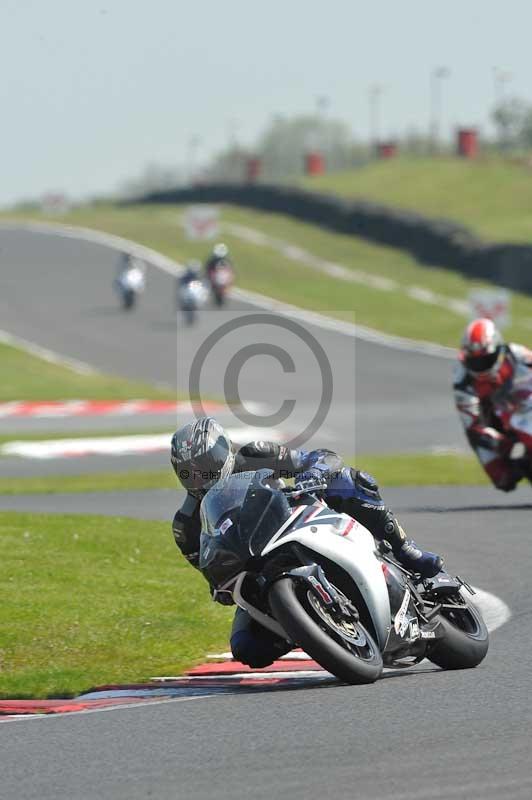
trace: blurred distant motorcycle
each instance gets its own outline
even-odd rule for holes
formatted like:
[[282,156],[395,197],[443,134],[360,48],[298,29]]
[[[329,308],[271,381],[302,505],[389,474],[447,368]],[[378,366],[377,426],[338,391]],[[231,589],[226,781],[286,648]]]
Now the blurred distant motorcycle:
[[215,305],[221,307],[225,302],[227,294],[234,281],[234,270],[232,262],[229,255],[228,247],[223,243],[219,241],[214,247],[205,265],[205,274],[210,286],[211,292]]
[[210,284],[212,296],[215,304],[220,307],[225,303],[227,295],[234,281],[234,271],[232,265],[226,261],[222,261],[209,271],[208,276]]
[[184,273],[178,278],[177,301],[178,308],[183,312],[185,323],[190,326],[194,324],[197,318],[198,311],[204,306],[207,300],[208,290],[199,275],[201,266],[198,262],[191,262]]
[[135,305],[139,295],[145,290],[145,273],[144,266],[140,261],[134,260],[126,254],[126,257],[122,264],[119,274],[115,282],[115,287],[121,300],[123,310],[131,310]]

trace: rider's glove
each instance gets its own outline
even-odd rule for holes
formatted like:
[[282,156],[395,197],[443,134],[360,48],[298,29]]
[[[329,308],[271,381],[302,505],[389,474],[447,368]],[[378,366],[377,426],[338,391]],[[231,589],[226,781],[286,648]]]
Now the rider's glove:
[[321,483],[326,483],[330,475],[330,470],[329,466],[323,463],[317,463],[297,476],[297,483],[307,482],[311,481],[314,483],[318,482]]
[[311,478],[313,479],[307,479],[298,481],[294,486],[294,490],[298,492],[302,493],[316,487],[317,483],[317,479]]

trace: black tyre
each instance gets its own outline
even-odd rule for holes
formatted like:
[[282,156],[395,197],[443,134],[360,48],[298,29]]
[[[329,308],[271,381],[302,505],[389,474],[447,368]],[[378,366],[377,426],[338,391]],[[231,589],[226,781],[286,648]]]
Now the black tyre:
[[269,596],[270,608],[291,639],[324,668],[345,682],[353,684],[371,683],[377,680],[382,672],[383,664],[379,648],[369,633],[357,619],[339,624],[330,614],[326,605],[311,591],[306,583],[286,577],[275,582],[270,590]]
[[123,306],[125,310],[129,310],[133,308],[135,303],[135,293],[129,290],[125,290],[123,297]]
[[185,322],[187,326],[191,326],[195,323],[196,315],[196,309],[190,306],[184,309]]
[[215,306],[219,307],[223,306],[225,302],[225,298],[224,293],[218,290],[213,290],[213,297]]
[[476,667],[486,656],[489,646],[489,634],[485,624],[480,614],[473,604],[465,602],[457,602],[456,609],[447,607],[440,612],[440,623],[443,630],[443,636],[435,641],[427,651],[427,656],[430,661],[444,669],[467,669]]

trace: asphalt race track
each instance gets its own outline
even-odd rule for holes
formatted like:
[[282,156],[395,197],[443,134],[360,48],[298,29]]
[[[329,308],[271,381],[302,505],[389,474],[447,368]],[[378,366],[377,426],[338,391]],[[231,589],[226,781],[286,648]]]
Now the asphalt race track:
[[[390,674],[370,687],[332,686],[312,689],[183,700],[103,712],[19,720],[0,724],[1,798],[81,798],[187,798],[316,798],[326,796],[380,800],[432,800],[438,798],[526,799],[532,797],[530,672],[529,577],[532,567],[530,540],[531,487],[506,496],[487,489],[442,488],[388,490],[385,495],[406,526],[423,544],[444,554],[449,569],[504,600],[511,610],[511,620],[492,634],[489,656],[477,670],[450,672],[427,668]],[[150,289],[135,317],[122,317],[114,308],[109,286],[114,257],[104,248],[46,236],[2,232],[0,306],[3,329],[123,375],[171,383],[176,372],[176,339],[166,275],[150,273]],[[449,362],[420,355],[402,353],[366,343],[356,343],[357,446],[360,451],[416,449],[463,443],[451,410],[448,387]],[[179,493],[166,491],[135,494],[2,498],[2,508],[75,511],[98,510],[164,519],[171,515]],[[252,366],[242,377],[242,396],[278,404],[278,366],[268,361],[270,374]],[[321,331],[316,332],[330,357],[342,391],[347,391],[353,343],[348,337]],[[336,417],[322,426],[344,444],[352,432],[341,433],[354,414],[344,401]],[[206,331],[185,332],[191,349]],[[300,397],[305,400],[310,388],[302,377]],[[219,395],[220,375],[209,387]],[[25,298],[23,288],[33,283],[33,291]],[[64,279],[70,269],[77,280]]]
[[[191,362],[200,345],[221,326],[261,311],[255,306],[233,301],[228,312],[205,311],[196,328],[188,331],[174,313],[175,278],[153,267],[148,270],[146,291],[132,316],[121,312],[112,290],[118,256],[110,248],[69,238],[2,228],[0,232],[0,328],[60,353],[87,362],[108,373],[174,386],[187,386]],[[350,455],[360,452],[417,451],[437,447],[463,447],[464,441],[450,396],[451,363],[447,360],[416,353],[402,352],[307,324],[306,329],[324,350],[333,375],[333,403],[313,442],[338,447]],[[258,400],[276,411],[284,400],[279,387],[297,404],[286,424],[288,436],[299,433],[314,414],[322,391],[320,371],[306,344],[276,324],[260,324],[252,328],[245,326],[219,340],[205,363],[200,388],[205,397],[223,398],[226,366],[238,350],[256,341],[283,348],[294,362],[295,374],[272,355],[257,355],[247,361],[240,374],[239,388],[243,400]],[[124,457],[119,467],[114,459],[110,468],[129,468],[134,459]]]

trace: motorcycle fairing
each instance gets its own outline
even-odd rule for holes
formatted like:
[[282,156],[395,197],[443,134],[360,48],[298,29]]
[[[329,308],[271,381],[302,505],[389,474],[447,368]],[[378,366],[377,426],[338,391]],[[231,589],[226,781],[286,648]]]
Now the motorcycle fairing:
[[[380,561],[376,558],[374,538],[366,528],[357,522],[351,526],[352,518],[344,514],[331,514],[331,520],[340,520],[339,526],[330,521],[316,526],[316,519],[293,529],[288,529],[281,538],[266,544],[260,555],[265,556],[290,542],[299,543],[307,549],[336,563],[350,576],[360,591],[370,614],[380,648],[384,649],[390,632],[391,624],[390,604],[387,587]],[[331,509],[323,509],[329,513]]]

